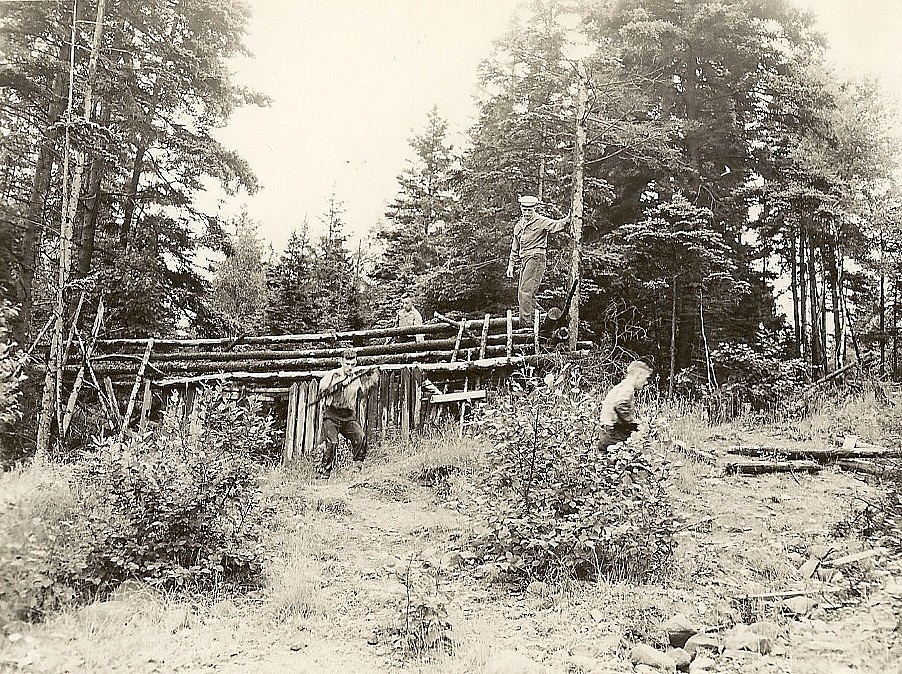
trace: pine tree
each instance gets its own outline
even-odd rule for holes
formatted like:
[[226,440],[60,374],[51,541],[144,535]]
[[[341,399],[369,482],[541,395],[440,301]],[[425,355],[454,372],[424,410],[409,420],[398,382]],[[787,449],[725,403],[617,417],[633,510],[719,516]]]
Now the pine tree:
[[405,292],[422,297],[427,275],[444,262],[438,243],[445,228],[455,217],[456,201],[451,185],[457,162],[447,136],[447,123],[434,107],[428,114],[424,130],[409,141],[415,155],[407,167],[398,177],[399,192],[389,207],[386,216],[389,222],[376,231],[376,239],[384,245],[384,249],[371,275],[380,287],[380,305],[376,319],[386,322],[394,317],[398,296]]
[[230,245],[225,260],[213,267],[212,298],[214,309],[225,317],[230,334],[245,336],[261,334],[264,329],[264,317],[268,307],[268,296],[266,284],[267,248],[258,233],[258,224],[244,212],[234,221],[235,233],[230,239]]

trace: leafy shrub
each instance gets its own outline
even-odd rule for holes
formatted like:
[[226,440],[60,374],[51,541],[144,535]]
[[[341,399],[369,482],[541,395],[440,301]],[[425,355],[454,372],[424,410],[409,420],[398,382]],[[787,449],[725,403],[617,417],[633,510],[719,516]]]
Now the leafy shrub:
[[575,387],[568,392],[557,392],[553,385],[540,386],[526,395],[498,401],[484,409],[476,425],[490,444],[474,507],[480,523],[473,543],[478,559],[512,579],[571,577],[592,578],[601,575],[615,578],[648,579],[662,574],[675,545],[672,536],[673,515],[663,488],[664,467],[655,465],[642,450],[643,443],[613,445],[606,451],[595,450],[600,402]]
[[69,469],[35,459],[31,464],[8,471],[0,476],[0,491],[3,495],[0,505],[0,625],[15,620],[33,620],[70,602],[75,596],[73,588],[62,580],[80,572],[81,559],[78,553],[80,543],[84,538],[77,529],[78,503],[70,487]]
[[25,353],[17,350],[17,344],[10,339],[10,324],[18,313],[6,299],[0,302],[0,431],[19,420],[21,416],[21,410],[19,404],[19,386],[27,378],[23,373],[25,357]]
[[147,444],[106,442],[82,462],[77,471],[82,485],[82,499],[88,518],[88,529],[93,543],[86,557],[84,576],[103,593],[127,579],[137,579],[165,588],[191,586],[208,587],[217,582],[252,583],[258,581],[264,557],[262,538],[266,514],[257,480],[259,468],[249,457],[258,449],[247,441],[264,442],[268,421],[255,418],[226,400],[221,390],[207,390],[200,396],[198,422],[193,429],[183,429],[176,412],[169,413]]
[[774,411],[775,401],[785,401],[797,394],[811,381],[809,367],[803,359],[783,359],[774,349],[757,348],[741,343],[726,343],[711,351],[711,357],[720,385],[719,389],[706,397],[705,403],[713,420],[728,420],[741,412],[744,406],[753,411]]
[[177,411],[167,415],[154,433],[123,443],[106,441],[75,464],[66,467],[37,461],[23,470],[3,475],[4,501],[0,503],[0,619],[37,619],[70,602],[81,602],[107,595],[128,578],[143,581],[165,589],[206,589],[220,583],[243,585],[260,583],[266,556],[262,540],[270,512],[263,502],[257,479],[260,468],[250,457],[260,448],[245,443],[268,437],[269,420],[252,417],[226,399],[221,389],[203,391],[196,402],[196,420],[184,427]]
[[451,623],[448,617],[447,605],[449,598],[443,587],[443,567],[428,560],[410,558],[406,567],[395,566],[395,575],[405,588],[405,593],[397,614],[397,628],[391,630],[392,642],[401,652],[418,656],[422,656],[440,649],[450,653],[454,648]]

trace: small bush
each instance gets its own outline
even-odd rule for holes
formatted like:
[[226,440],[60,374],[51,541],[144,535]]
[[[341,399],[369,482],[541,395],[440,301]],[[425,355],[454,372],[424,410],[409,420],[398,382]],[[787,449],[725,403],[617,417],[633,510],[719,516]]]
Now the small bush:
[[123,443],[106,441],[77,463],[66,467],[40,462],[4,479],[8,485],[20,484],[19,496],[0,504],[0,617],[11,619],[38,619],[69,602],[84,602],[108,595],[126,580],[140,580],[162,589],[207,589],[221,583],[248,585],[260,583],[265,554],[262,540],[268,516],[257,481],[259,467],[250,458],[260,447],[242,444],[265,436],[269,422],[240,412],[225,400],[222,390],[208,390],[197,399],[197,422],[183,429],[179,413],[168,414],[154,433]]
[[480,523],[473,542],[478,559],[513,579],[595,578],[599,576],[645,580],[661,575],[674,548],[672,511],[663,488],[664,466],[656,466],[642,451],[641,443],[616,445],[603,452],[594,448],[599,403],[594,396],[583,394],[577,387],[563,393],[546,384],[522,396],[500,401],[484,409],[476,425],[490,443],[474,506]]
[[82,496],[93,544],[85,559],[84,576],[103,593],[127,579],[138,579],[169,590],[185,586],[207,587],[222,581],[244,584],[258,582],[264,556],[262,537],[265,511],[257,478],[260,468],[250,459],[267,437],[266,421],[247,414],[243,409],[226,400],[221,390],[205,391],[197,401],[199,425],[190,431],[182,429],[177,413],[170,413],[147,443],[105,443],[79,465],[77,472],[83,485]]
[[785,359],[778,353],[740,343],[726,343],[711,352],[711,358],[720,384],[719,388],[705,396],[705,405],[713,422],[728,421],[746,410],[760,412],[775,412],[775,401],[785,401],[797,394],[810,382],[810,368],[803,359]]
[[71,490],[69,469],[38,459],[30,464],[7,472],[0,477],[0,550],[0,625],[16,620],[35,620],[73,600],[75,592],[69,584],[60,581],[80,572],[81,560],[77,552],[83,536],[76,526],[79,508],[77,500]]
[[454,649],[454,641],[452,635],[452,626],[448,616],[447,605],[450,599],[442,583],[444,574],[441,567],[423,560],[411,558],[405,567],[395,566],[395,575],[405,588],[405,593],[401,601],[397,616],[397,627],[390,629],[393,645],[403,653],[416,656],[424,656],[437,651],[451,653]]

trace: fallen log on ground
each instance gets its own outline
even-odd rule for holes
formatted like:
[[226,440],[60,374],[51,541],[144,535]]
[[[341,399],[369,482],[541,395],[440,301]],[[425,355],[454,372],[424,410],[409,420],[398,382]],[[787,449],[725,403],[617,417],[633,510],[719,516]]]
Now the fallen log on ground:
[[840,469],[862,473],[881,478],[894,476],[899,473],[899,467],[882,463],[878,463],[871,461],[867,461],[856,459],[840,459],[835,463]]
[[831,461],[843,458],[887,458],[902,457],[902,450],[886,449],[887,448],[856,447],[852,450],[839,447],[817,448],[811,448],[760,446],[734,446],[727,451],[731,454],[754,457],[767,456],[778,456],[790,459],[810,459],[822,461]]
[[712,453],[689,446],[682,442],[674,439],[671,443],[671,447],[673,450],[697,461],[711,465],[717,464],[717,456]]
[[725,466],[725,473],[730,474],[755,475],[773,473],[778,473],[791,472],[789,473],[801,472],[816,473],[823,469],[822,465],[813,461],[736,461],[734,462],[728,462]]

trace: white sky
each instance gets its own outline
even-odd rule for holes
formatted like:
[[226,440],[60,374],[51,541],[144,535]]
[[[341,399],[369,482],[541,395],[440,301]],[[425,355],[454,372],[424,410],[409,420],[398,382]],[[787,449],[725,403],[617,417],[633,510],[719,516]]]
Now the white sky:
[[[227,198],[221,210],[232,215],[246,205],[250,216],[262,223],[260,232],[280,252],[290,233],[306,216],[314,229],[332,191],[345,205],[349,234],[363,236],[381,217],[397,189],[396,178],[411,155],[408,139],[422,130],[428,111],[436,104],[440,115],[448,119],[453,133],[462,134],[473,120],[478,63],[489,55],[492,41],[505,32],[518,0],[249,0],[253,11],[246,43],[254,57],[234,61],[235,80],[272,97],[271,108],[242,108],[216,136],[250,162],[263,187],[257,195]],[[841,74],[879,76],[889,94],[902,98],[902,11],[894,0],[794,0],[813,11],[831,46],[831,54]]]

